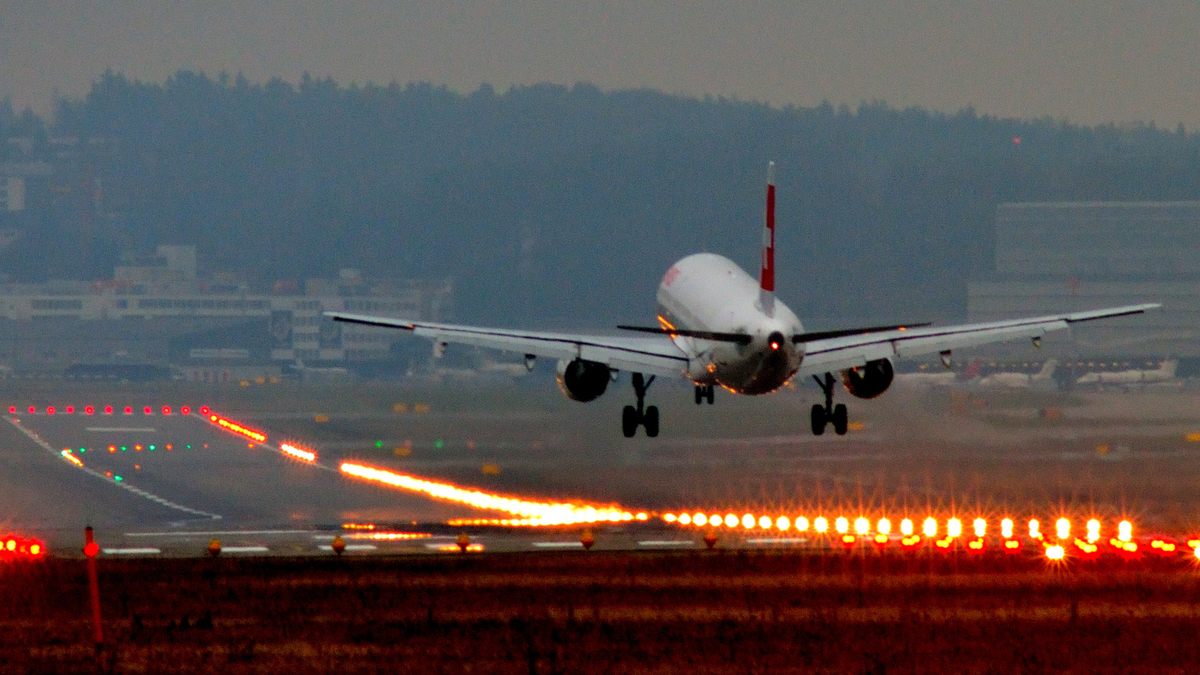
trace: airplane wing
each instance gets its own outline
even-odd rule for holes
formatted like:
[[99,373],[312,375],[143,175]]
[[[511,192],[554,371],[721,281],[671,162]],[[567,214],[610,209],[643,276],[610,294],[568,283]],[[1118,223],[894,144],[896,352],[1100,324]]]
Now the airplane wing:
[[907,358],[951,351],[955,349],[1020,339],[1037,339],[1050,332],[1064,329],[1075,323],[1138,314],[1161,306],[1158,304],[1140,304],[1113,308],[1012,320],[941,327],[908,328],[827,339],[808,342],[806,354],[797,375],[802,376],[836,371],[865,365],[869,360]]
[[407,330],[418,336],[430,338],[435,342],[461,344],[498,349],[519,354],[570,360],[577,358],[605,364],[615,369],[664,376],[683,376],[687,368],[688,359],[667,335],[653,336],[599,336],[489,328],[425,322],[337,312],[324,312],[324,315],[337,321]]

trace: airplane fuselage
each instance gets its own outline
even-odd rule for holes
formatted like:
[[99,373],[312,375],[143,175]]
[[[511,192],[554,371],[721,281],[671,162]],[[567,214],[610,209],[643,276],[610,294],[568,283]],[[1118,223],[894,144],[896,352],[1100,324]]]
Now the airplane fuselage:
[[759,282],[726,257],[709,253],[701,253],[686,257],[674,264],[664,276],[657,293],[659,319],[664,328],[747,334],[750,338],[749,344],[676,336],[673,341],[689,357],[688,375],[695,383],[703,385],[714,384],[740,394],[764,394],[778,389],[796,373],[804,356],[803,344],[792,344],[791,336],[804,332],[798,317],[772,294],[762,291]]

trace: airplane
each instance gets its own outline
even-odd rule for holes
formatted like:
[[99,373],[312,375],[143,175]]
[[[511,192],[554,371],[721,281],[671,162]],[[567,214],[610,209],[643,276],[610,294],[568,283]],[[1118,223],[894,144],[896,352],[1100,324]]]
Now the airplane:
[[1114,372],[1088,372],[1076,380],[1076,385],[1121,385],[1125,386],[1167,382],[1175,379],[1178,363],[1178,359],[1168,359],[1161,362],[1157,369],[1149,370],[1129,370]]
[[1042,385],[1049,385],[1055,382],[1053,376],[1058,364],[1057,359],[1047,359],[1037,373],[1031,374],[1012,372],[997,372],[984,377],[977,383],[981,387],[1008,388],[1030,388]]
[[775,391],[797,377],[812,376],[824,393],[824,402],[812,405],[810,417],[811,432],[820,436],[831,424],[836,434],[844,436],[848,427],[847,405],[832,403],[838,379],[849,394],[862,399],[877,398],[893,384],[893,360],[936,354],[949,367],[953,349],[1024,338],[1039,346],[1043,335],[1082,322],[1144,313],[1160,304],[1142,304],[1021,319],[938,327],[923,322],[823,331],[806,331],[798,316],[775,296],[775,202],[774,161],[768,165],[765,219],[759,274],[757,281],[729,258],[711,253],[697,253],[681,259],[667,270],[657,290],[658,326],[617,326],[639,334],[611,336],[480,327],[329,311],[323,314],[336,321],[406,330],[433,341],[434,356],[441,356],[450,343],[492,348],[525,355],[525,366],[532,371],[537,357],[557,358],[557,381],[564,395],[578,402],[589,402],[603,395],[620,370],[630,371],[636,404],[623,407],[621,425],[624,437],[634,437],[641,426],[649,438],[661,431],[658,406],[645,406],[646,392],[657,377],[683,378],[693,383],[695,404],[713,403],[716,385],[734,394],[761,395]]

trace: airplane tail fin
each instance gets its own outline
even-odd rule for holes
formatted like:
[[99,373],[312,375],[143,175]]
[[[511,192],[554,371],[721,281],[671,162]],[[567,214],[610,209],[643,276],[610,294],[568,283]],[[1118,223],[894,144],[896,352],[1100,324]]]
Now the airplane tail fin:
[[763,237],[762,254],[760,273],[760,288],[767,293],[774,293],[775,287],[775,272],[774,255],[775,233],[775,204],[774,161],[768,164],[765,224]]
[[1034,375],[1032,379],[1036,381],[1042,381],[1051,379],[1057,367],[1058,363],[1056,359],[1051,358],[1044,362],[1043,366],[1038,373]]

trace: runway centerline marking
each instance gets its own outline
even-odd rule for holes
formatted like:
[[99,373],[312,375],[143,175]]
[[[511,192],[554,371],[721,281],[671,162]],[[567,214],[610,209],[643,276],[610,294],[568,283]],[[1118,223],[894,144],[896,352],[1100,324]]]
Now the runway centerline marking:
[[157,432],[157,428],[141,427],[86,427],[85,430],[89,432],[133,432],[152,433]]

